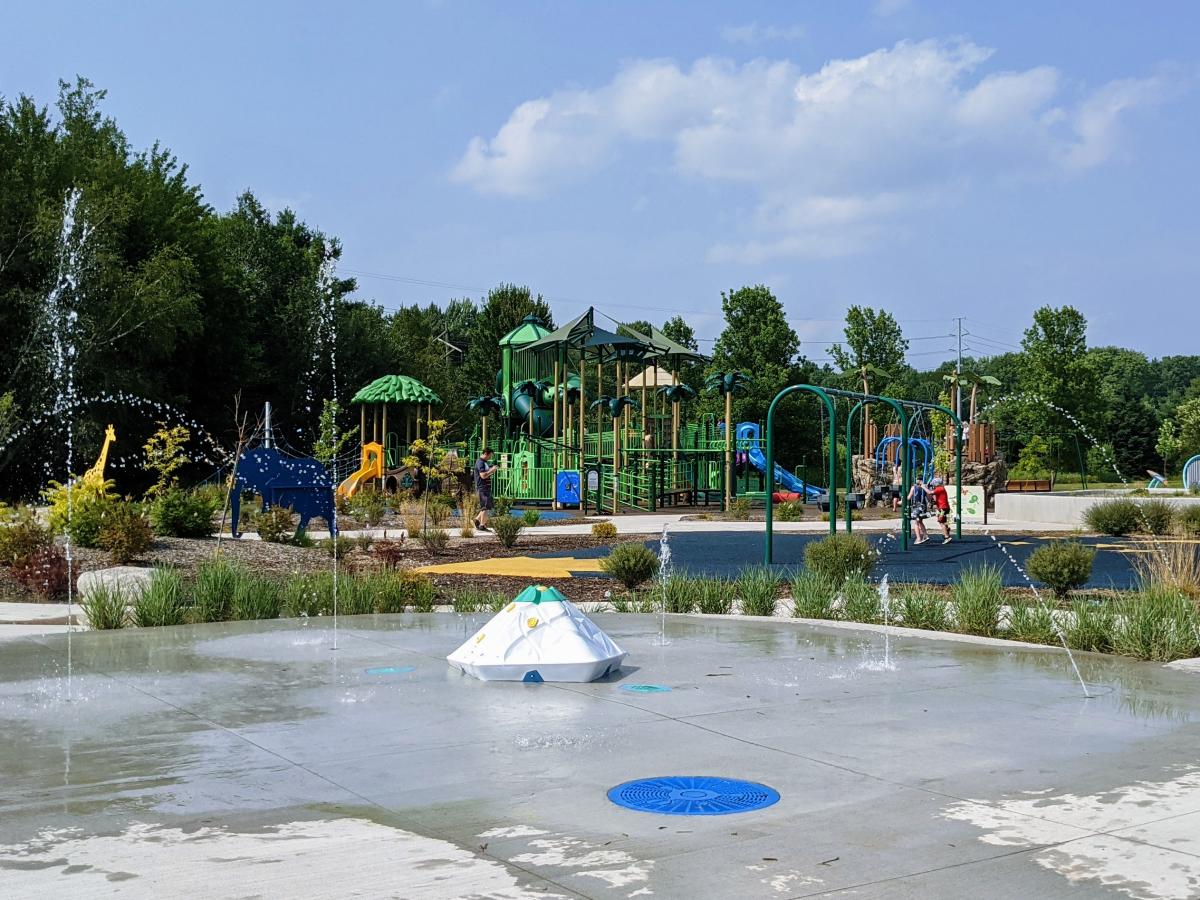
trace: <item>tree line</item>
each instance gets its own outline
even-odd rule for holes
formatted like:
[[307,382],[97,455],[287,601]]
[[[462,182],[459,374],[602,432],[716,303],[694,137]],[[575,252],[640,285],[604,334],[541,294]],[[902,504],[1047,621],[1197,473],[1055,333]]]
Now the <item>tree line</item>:
[[[272,213],[248,190],[225,212],[212,208],[182,162],[160,145],[137,150],[103,108],[105,93],[84,79],[62,84],[53,108],[26,96],[0,100],[0,497],[29,497],[66,465],[65,421],[73,422],[76,471],[86,467],[107,423],[116,424],[121,443],[110,459],[134,456],[161,417],[170,426],[186,418],[229,448],[237,438],[238,420],[272,401],[280,439],[295,450],[307,453],[317,439],[322,400],[337,395],[344,404],[354,390],[384,373],[413,374],[440,394],[451,437],[464,437],[479,421],[467,407],[469,397],[494,392],[500,337],[531,313],[553,328],[553,311],[542,297],[523,285],[500,284],[484,297],[403,306],[390,311],[362,296],[354,279],[325,276],[341,255],[340,243],[286,209]],[[963,380],[988,376],[983,399],[1015,458],[1025,451],[1030,465],[1064,466],[1073,450],[1067,438],[1084,430],[1094,469],[1110,454],[1127,476],[1155,466],[1173,466],[1200,449],[1200,356],[1149,357],[1132,349],[1086,346],[1086,319],[1072,307],[1046,308],[1036,313],[1019,351],[965,361]],[[735,420],[760,420],[778,388],[803,381],[935,402],[953,387],[953,362],[922,372],[907,362],[909,345],[897,321],[886,311],[853,306],[846,317],[845,340],[827,351],[834,365],[809,359],[778,298],[763,284],[722,292],[723,330],[711,349],[712,363],[683,374],[698,389],[711,372],[739,370],[754,378],[734,400]],[[79,214],[91,228],[77,290],[71,291],[73,366],[80,408],[63,410],[55,354],[55,320],[47,311],[47,296],[59,273],[59,239],[65,195],[80,190]],[[819,456],[822,429],[815,407],[794,401],[780,411],[778,456],[789,465]],[[694,349],[697,337],[681,316],[660,325],[669,337]],[[690,415],[722,417],[722,399],[701,394]],[[343,406],[341,427],[354,427],[357,414]],[[212,469],[211,459],[194,467],[197,479]],[[132,405],[117,398],[140,397],[156,405]]]

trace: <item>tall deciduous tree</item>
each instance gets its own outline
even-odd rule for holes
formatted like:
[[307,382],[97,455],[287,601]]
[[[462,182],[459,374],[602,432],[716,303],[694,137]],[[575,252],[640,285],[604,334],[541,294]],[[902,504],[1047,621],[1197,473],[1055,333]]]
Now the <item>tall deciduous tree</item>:
[[511,284],[503,284],[491,290],[474,318],[469,339],[469,347],[462,375],[475,391],[494,390],[496,374],[501,365],[500,339],[514,328],[528,315],[536,315],[550,330],[554,327],[550,307],[540,295],[534,296],[528,287]]
[[661,331],[669,338],[677,343],[694,351],[699,349],[694,330],[680,315],[675,315],[664,322]]

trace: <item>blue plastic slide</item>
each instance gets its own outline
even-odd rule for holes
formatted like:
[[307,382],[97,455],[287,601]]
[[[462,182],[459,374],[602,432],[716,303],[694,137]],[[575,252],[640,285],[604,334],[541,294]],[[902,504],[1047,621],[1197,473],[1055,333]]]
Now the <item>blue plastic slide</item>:
[[[825,492],[817,487],[807,485],[802,481],[776,464],[774,481],[783,489],[797,494],[802,493],[811,499],[815,499]],[[761,472],[766,472],[766,461],[762,452],[757,448],[751,448],[747,453],[747,457],[751,465]]]

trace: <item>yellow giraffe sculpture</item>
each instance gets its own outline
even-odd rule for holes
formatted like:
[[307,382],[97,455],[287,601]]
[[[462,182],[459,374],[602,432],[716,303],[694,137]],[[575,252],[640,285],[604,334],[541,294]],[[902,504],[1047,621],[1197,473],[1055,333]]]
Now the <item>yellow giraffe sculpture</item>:
[[111,424],[106,428],[105,438],[96,462],[82,477],[83,481],[89,483],[103,484],[105,467],[110,446],[116,439],[115,427]]

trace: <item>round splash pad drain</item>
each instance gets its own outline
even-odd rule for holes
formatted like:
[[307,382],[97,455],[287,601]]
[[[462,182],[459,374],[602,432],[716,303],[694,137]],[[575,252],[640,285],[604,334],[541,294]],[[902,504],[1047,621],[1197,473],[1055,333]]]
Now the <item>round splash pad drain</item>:
[[406,674],[415,671],[415,666],[385,666],[381,667],[374,667],[365,669],[365,673],[372,676]]
[[621,686],[620,690],[624,692],[635,693],[653,693],[668,692],[673,691],[671,687],[665,685],[651,684],[629,684]]
[[610,789],[607,796],[614,804],[633,810],[668,815],[697,816],[734,814],[753,811],[771,806],[779,801],[780,794],[770,787],[754,782],[707,776],[666,776],[627,782]]

